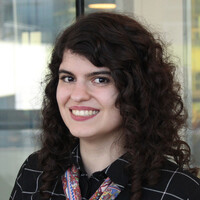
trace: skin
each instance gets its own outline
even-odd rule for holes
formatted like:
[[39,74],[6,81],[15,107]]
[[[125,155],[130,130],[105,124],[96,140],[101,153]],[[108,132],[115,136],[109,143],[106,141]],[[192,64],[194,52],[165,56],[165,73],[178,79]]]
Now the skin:
[[[62,62],[59,69],[59,80],[57,90],[57,101],[62,118],[64,122],[69,129],[72,135],[80,139],[80,149],[84,165],[89,176],[96,171],[102,170],[123,154],[122,142],[119,139],[122,133],[122,118],[119,111],[116,107],[115,104],[118,93],[108,68],[104,67],[99,68],[95,66],[88,60],[84,57],[80,55],[72,53],[67,49],[64,53]],[[82,112],[84,116],[80,116],[81,111]],[[77,109],[79,113],[77,115]]]

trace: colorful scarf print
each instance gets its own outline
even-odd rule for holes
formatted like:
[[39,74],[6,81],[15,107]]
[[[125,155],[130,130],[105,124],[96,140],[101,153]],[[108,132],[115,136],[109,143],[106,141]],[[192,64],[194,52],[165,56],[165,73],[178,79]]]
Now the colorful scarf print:
[[[77,168],[73,165],[72,168],[70,168],[66,171],[64,176],[62,178],[64,192],[67,198],[65,199],[68,200],[80,200],[82,199],[79,184],[79,172]],[[89,200],[113,200],[118,196],[121,191],[121,190],[116,184],[111,181],[109,177],[105,179],[105,180],[98,189],[92,196]]]

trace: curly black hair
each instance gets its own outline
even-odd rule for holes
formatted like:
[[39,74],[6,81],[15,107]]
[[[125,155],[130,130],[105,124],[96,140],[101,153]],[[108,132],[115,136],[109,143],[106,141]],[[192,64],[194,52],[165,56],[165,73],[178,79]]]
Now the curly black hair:
[[42,147],[39,153],[40,162],[43,169],[43,184],[40,189],[41,193],[51,187],[55,179],[63,174],[67,168],[71,166],[70,155],[73,147],[77,142],[77,138],[73,137],[64,123],[59,112],[58,105],[56,99],[56,91],[58,83],[58,72],[62,59],[64,51],[68,49],[72,52],[85,57],[93,64],[98,67],[105,66],[109,68],[119,94],[116,101],[116,105],[119,109],[123,120],[123,133],[125,136],[125,150],[130,154],[129,158],[130,163],[129,170],[131,174],[132,188],[132,200],[139,200],[141,196],[142,184],[145,183],[152,185],[158,181],[159,175],[159,170],[166,159],[172,159],[177,163],[180,168],[189,167],[190,157],[190,148],[181,138],[179,133],[185,125],[187,116],[180,93],[180,85],[175,78],[175,72],[176,66],[171,60],[166,52],[166,48],[162,41],[154,36],[146,27],[132,18],[125,15],[114,13],[101,12],[87,15],[80,18],[73,24],[61,33],[56,42],[52,55],[51,61],[49,65],[50,72],[47,76],[47,82],[43,104],[43,124]]

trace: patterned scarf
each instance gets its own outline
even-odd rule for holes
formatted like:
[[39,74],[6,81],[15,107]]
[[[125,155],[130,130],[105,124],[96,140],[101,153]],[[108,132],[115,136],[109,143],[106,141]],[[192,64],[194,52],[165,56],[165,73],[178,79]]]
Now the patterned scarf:
[[[70,168],[66,171],[64,176],[62,178],[64,192],[67,198],[65,199],[68,200],[80,200],[82,199],[79,184],[79,172],[77,168],[73,165],[72,168]],[[105,179],[105,180],[98,189],[92,196],[89,200],[114,200],[118,195],[121,191],[121,190],[116,184],[111,181],[109,177]]]

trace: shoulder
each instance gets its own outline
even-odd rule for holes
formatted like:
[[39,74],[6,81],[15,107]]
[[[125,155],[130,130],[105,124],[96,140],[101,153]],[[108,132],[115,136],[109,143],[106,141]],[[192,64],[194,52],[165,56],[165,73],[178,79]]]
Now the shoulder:
[[32,154],[24,161],[18,173],[13,189],[11,194],[10,199],[15,200],[28,199],[31,195],[31,199],[34,195],[38,195],[38,188],[40,177],[42,174],[43,173],[38,166],[38,153],[36,152]]
[[43,172],[40,168],[38,163],[38,153],[36,152],[32,154],[28,156],[28,157],[23,164],[18,175],[18,179],[17,179],[19,184],[20,184],[23,191],[30,191],[28,192],[34,191],[39,182],[40,176],[41,176]]
[[23,165],[22,164],[23,172],[23,178],[25,178],[25,180],[30,180],[30,178],[36,177],[40,176],[43,172],[39,166],[38,156],[38,152],[35,152],[28,156],[28,157],[25,161]]
[[167,161],[165,165],[161,170],[161,178],[164,179],[168,180],[168,184],[176,184],[176,188],[178,189],[178,187],[179,187],[187,191],[191,190],[200,189],[200,179],[195,176],[189,172],[190,171],[180,169],[176,164],[169,161]]
[[39,166],[39,158],[38,160],[39,153],[37,152],[33,152],[35,153],[30,154],[27,158],[24,163],[24,168],[28,168],[27,167],[34,170],[40,170],[41,168]]
[[164,166],[161,170],[161,174],[159,182],[154,186],[148,187],[144,187],[144,193],[151,193],[152,196],[155,196],[154,199],[161,199],[165,198],[171,200],[196,200],[200,199],[200,180],[189,172],[181,169],[175,164],[169,161],[167,161]]
[[31,176],[30,175],[42,174],[43,170],[42,172],[41,167],[39,167],[38,152],[35,152],[33,153],[27,157],[27,158],[23,164],[22,165],[20,171],[21,171],[21,175],[22,177],[27,176],[27,178]]

